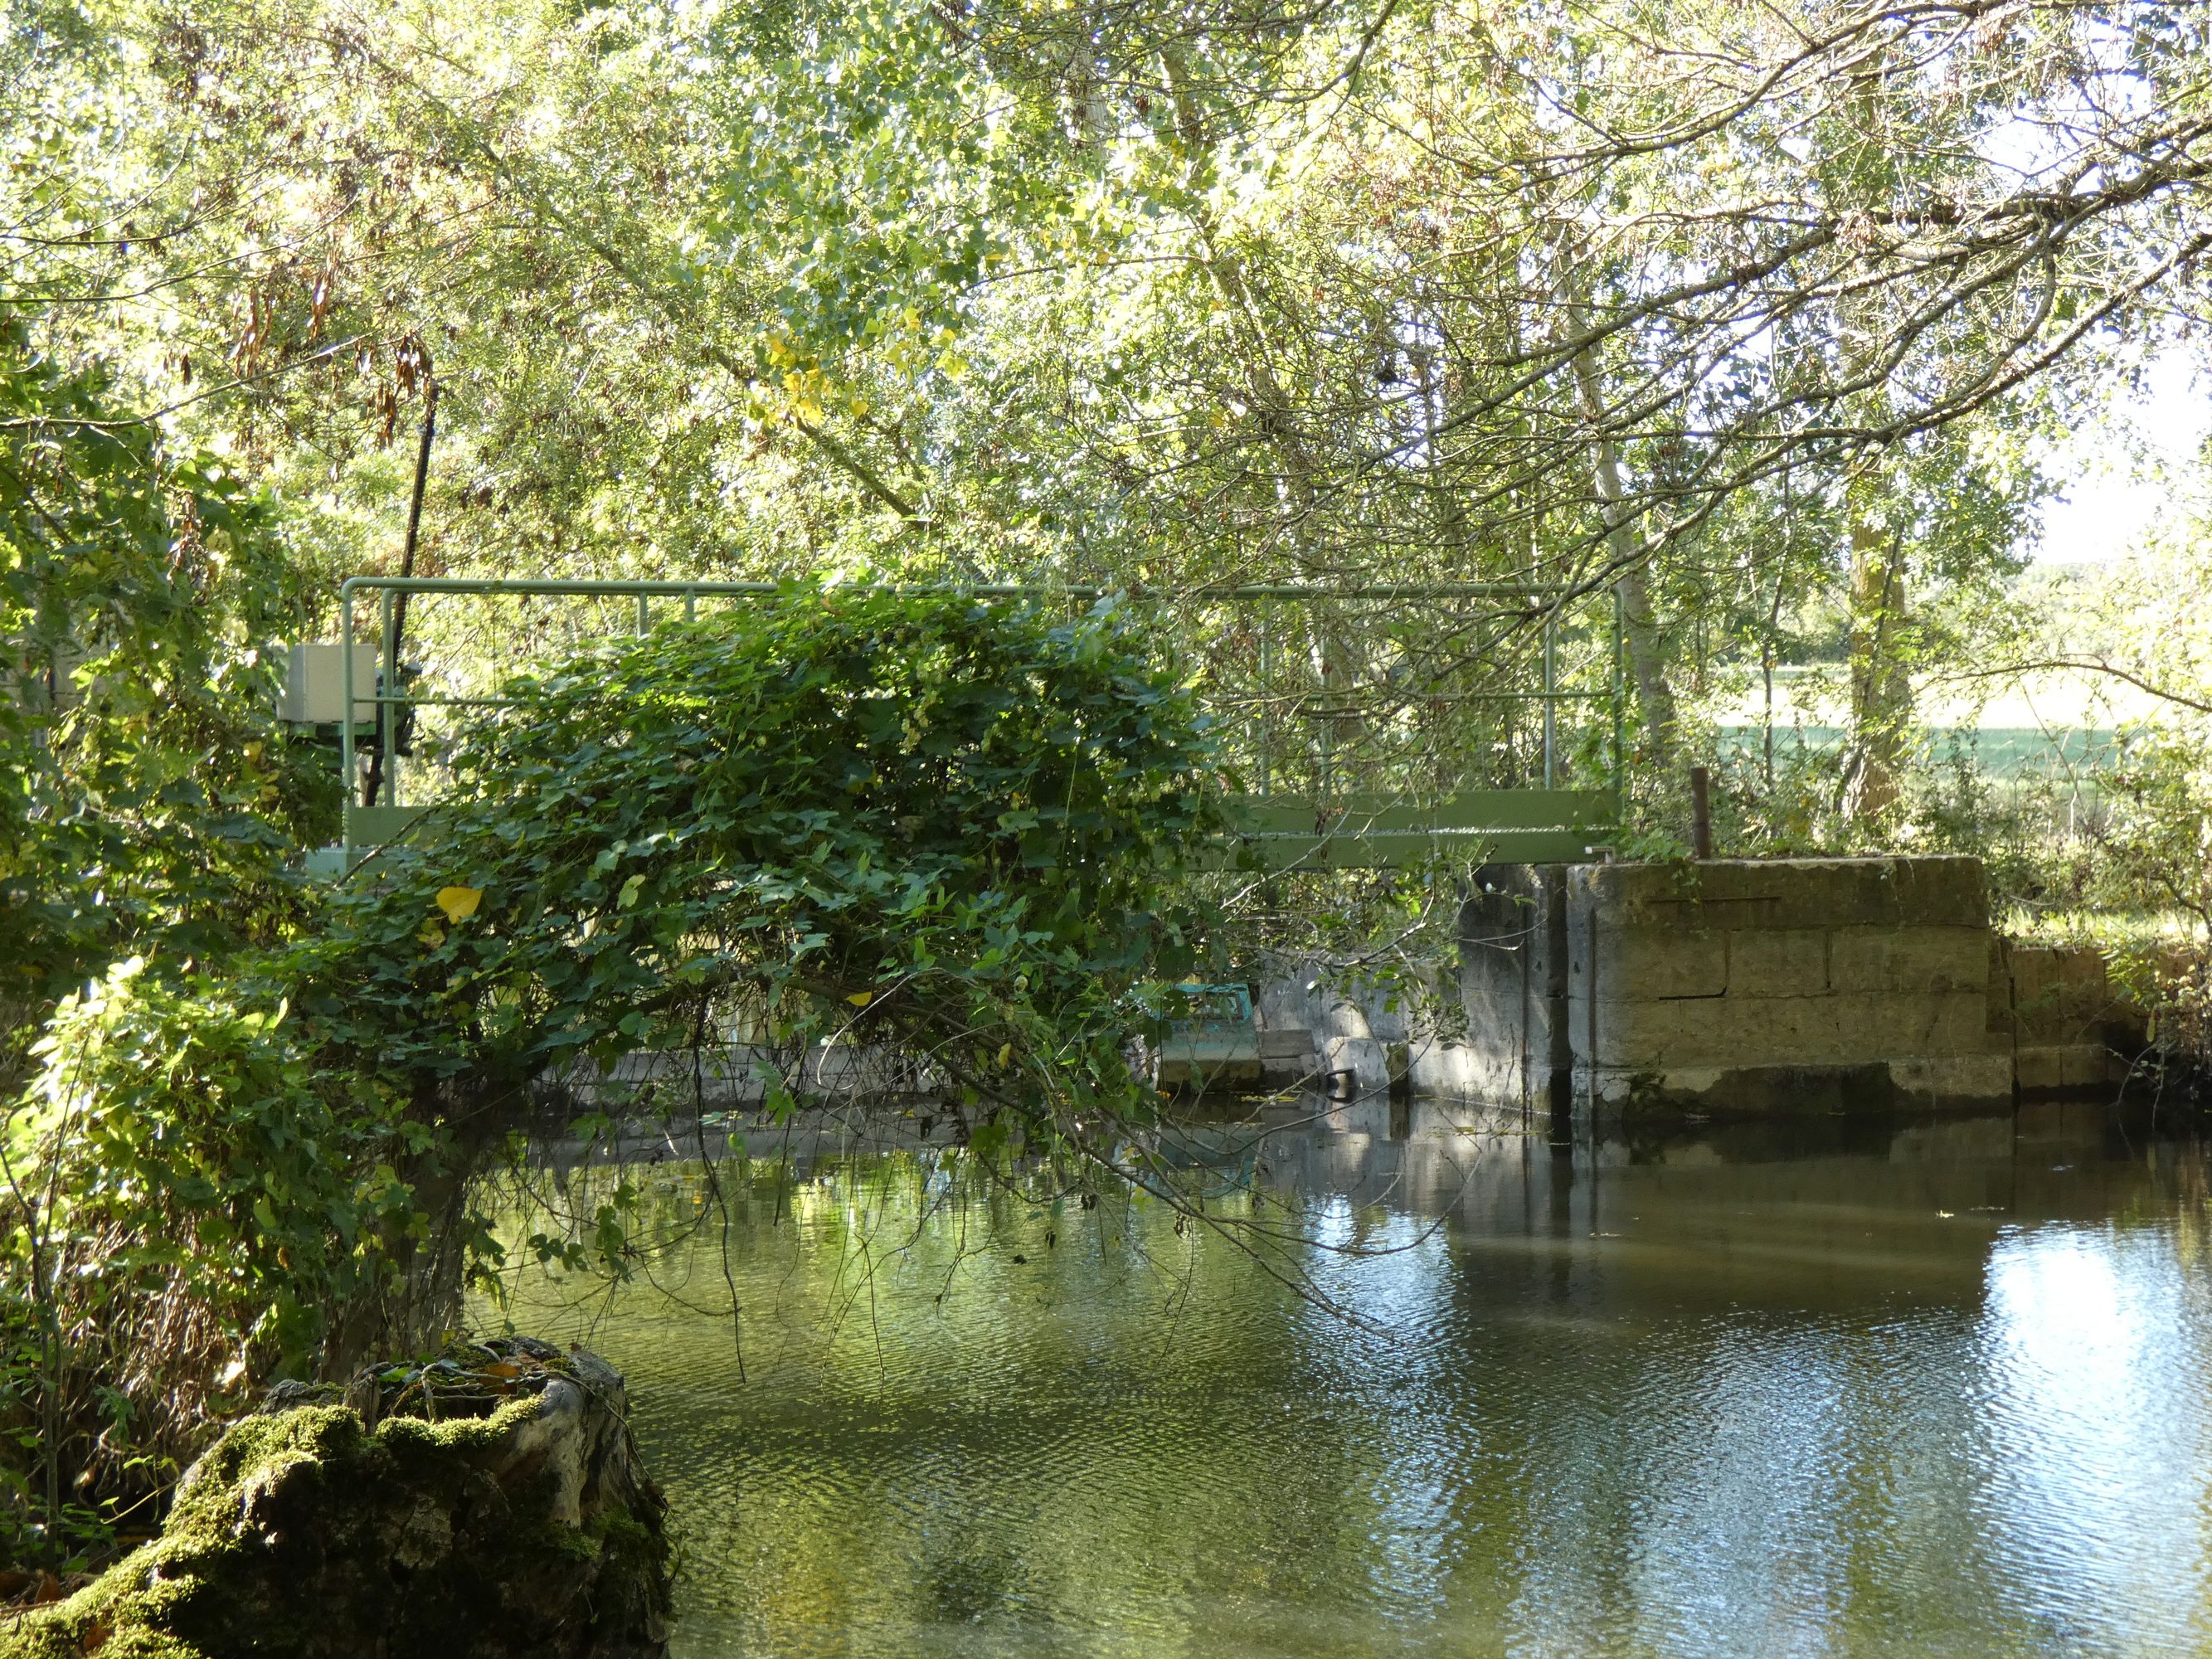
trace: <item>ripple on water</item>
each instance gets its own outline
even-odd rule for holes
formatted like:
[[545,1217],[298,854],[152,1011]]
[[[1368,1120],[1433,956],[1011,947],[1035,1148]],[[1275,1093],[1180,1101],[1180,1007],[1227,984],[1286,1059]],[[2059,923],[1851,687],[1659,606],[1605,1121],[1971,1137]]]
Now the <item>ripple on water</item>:
[[[1717,1157],[1556,1166],[1544,1148],[1453,1146],[1452,1174],[1395,1186],[1457,1200],[1447,1222],[1283,1183],[1328,1249],[1257,1258],[1149,1206],[1035,1211],[862,1158],[829,1166],[829,1184],[736,1218],[727,1262],[744,1305],[744,1381],[738,1379],[718,1239],[707,1237],[608,1304],[526,1285],[517,1322],[589,1336],[631,1376],[641,1435],[673,1499],[684,1566],[679,1652],[693,1656],[2134,1654],[2203,1650],[2212,1593],[2205,1553],[2212,1311],[2195,1155],[2124,1164],[2082,1149],[2026,1202],[1994,1165],[1868,1155],[1731,1164]],[[1275,1163],[1355,1186],[1375,1172],[1345,1152],[1288,1150]],[[1413,1170],[1422,1149],[1373,1142],[1363,1155]],[[1288,1266],[1358,1324],[1290,1291]]]

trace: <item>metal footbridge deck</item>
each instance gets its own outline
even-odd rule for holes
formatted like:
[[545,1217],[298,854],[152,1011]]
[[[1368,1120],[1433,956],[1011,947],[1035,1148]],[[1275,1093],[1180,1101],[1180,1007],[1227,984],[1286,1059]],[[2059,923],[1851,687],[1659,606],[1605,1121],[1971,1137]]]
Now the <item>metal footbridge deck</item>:
[[[1577,861],[1610,842],[1620,817],[1624,693],[1621,617],[1609,593],[1493,582],[1347,585],[1240,585],[1173,594],[1025,584],[901,585],[905,592],[953,592],[979,599],[1088,605],[1107,597],[1169,605],[1204,644],[1192,652],[1202,702],[1215,714],[1243,789],[1229,799],[1236,835],[1223,860],[1285,872],[1398,868],[1436,863]],[[342,718],[334,722],[348,793],[338,869],[396,837],[434,800],[402,797],[402,735],[421,718],[465,719],[467,710],[507,706],[496,684],[528,653],[518,647],[650,629],[658,611],[756,602],[790,590],[770,582],[358,576],[343,582],[340,597]],[[395,672],[410,600],[434,668],[422,676]],[[356,615],[374,601],[374,643],[362,644]],[[373,762],[374,796],[367,799],[362,761]]]

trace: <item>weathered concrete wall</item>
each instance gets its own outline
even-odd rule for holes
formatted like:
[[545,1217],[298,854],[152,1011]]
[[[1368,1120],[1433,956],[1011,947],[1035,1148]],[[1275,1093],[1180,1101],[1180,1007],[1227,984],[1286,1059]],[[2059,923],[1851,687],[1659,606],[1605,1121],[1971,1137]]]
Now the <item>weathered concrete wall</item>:
[[1459,913],[1460,990],[1467,1017],[1466,1054],[1460,1066],[1470,1096],[1516,1104],[1524,1099],[1544,1059],[1549,984],[1544,951],[1552,908],[1547,902],[1546,884],[1556,872],[1539,866],[1512,866],[1490,872]]
[[[1473,1004],[1444,975],[1431,978],[1306,959],[1270,963],[1257,981],[1255,998],[1267,1084],[1273,1090],[1304,1085],[1324,1089],[1340,1099],[1363,1100],[1394,1091],[1488,1103],[1519,1100],[1518,1024],[1509,1033],[1506,1022],[1522,1018],[1517,992],[1506,996],[1506,981],[1517,988],[1517,968],[1502,967],[1497,1006]],[[1486,925],[1468,920],[1486,903],[1501,906],[1499,947],[1510,954],[1528,918],[1492,895],[1473,901],[1462,915],[1462,931]]]
[[2112,987],[2102,953],[2090,946],[2036,945],[2000,939],[1993,943],[1990,963],[1991,1033],[2011,1050],[2016,1083],[2023,1097],[2054,1097],[2118,1086],[2126,1079],[2130,1056],[2147,1042],[2143,1016]]
[[[2118,1086],[2142,1039],[2142,1016],[2115,994],[2095,951],[2015,945],[1992,932],[1980,861],[1966,856],[1490,867],[1477,871],[1458,908],[1456,972],[1393,975],[1368,963],[1274,961],[1255,981],[1261,1085],[1270,1091],[1317,1087],[1346,1102],[1412,1091],[1510,1109],[1523,1126],[1565,1133],[1589,1113],[1606,1124],[1710,1116],[1877,1115],[1894,1110],[1982,1111],[2014,1101]],[[758,1104],[775,1076],[806,1096],[927,1095],[939,1081],[926,1067],[885,1051],[843,1045],[793,1054],[737,1042],[694,1065],[689,1054],[638,1054],[574,1082],[580,1096],[614,1106],[644,1092],[723,1108]]]
[[1967,856],[1578,866],[1567,872],[1568,1021],[1577,1097],[1628,1117],[1649,1113],[1820,1112],[1889,1108],[1977,1110],[2012,1099],[2012,1055],[1990,1030],[1990,927],[1980,862]]
[[[1260,975],[1255,999],[1264,1047],[1272,1040],[1290,1054],[1298,1031],[1311,1033],[1309,1079],[1355,1100],[1398,1087],[1415,1093],[1542,1112],[1564,1103],[1567,1061],[1565,1021],[1555,1012],[1565,991],[1565,866],[1491,866],[1480,872],[1457,915],[1458,969],[1431,979],[1394,975],[1313,960],[1275,963]],[[1270,1084],[1296,1081],[1285,1073]]]
[[2008,989],[1991,1004],[1991,936],[1980,864],[1969,857],[1500,867],[1481,869],[1459,913],[1456,987],[1351,978],[1320,963],[1296,963],[1264,979],[1257,1000],[1263,1030],[1311,1031],[1319,1073],[1362,1096],[1401,1079],[1416,1090],[1510,1108],[1559,1132],[1581,1111],[1610,1121],[1665,1116],[1985,1109],[2013,1099]]
[[1460,994],[1465,1018],[1463,1036],[1441,1057],[1455,1073],[1453,1093],[1533,1112],[1565,1109],[1571,1064],[1566,1004],[1568,954],[1565,866],[1505,866],[1484,868],[1459,915]]
[[[1395,1079],[1404,1081],[1409,1062],[1407,1006],[1421,1000],[1421,988],[1353,973],[1315,960],[1276,963],[1259,981],[1254,1006],[1260,1030],[1264,1081],[1272,1087],[1316,1085],[1356,1098],[1388,1093]],[[1303,1044],[1291,1034],[1305,1033]]]

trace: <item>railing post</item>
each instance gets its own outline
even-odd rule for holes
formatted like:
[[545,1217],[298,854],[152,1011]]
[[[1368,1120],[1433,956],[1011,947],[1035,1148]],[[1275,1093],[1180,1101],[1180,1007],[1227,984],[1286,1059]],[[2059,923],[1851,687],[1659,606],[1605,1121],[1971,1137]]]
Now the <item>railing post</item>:
[[1263,797],[1270,793],[1270,765],[1272,726],[1269,688],[1273,665],[1272,633],[1268,624],[1268,611],[1263,602],[1260,610],[1259,678],[1257,793]]
[[1542,642],[1542,738],[1544,787],[1548,791],[1556,787],[1556,678],[1555,669],[1557,601],[1546,611]]
[[342,707],[341,731],[342,822],[341,825],[342,873],[351,870],[354,855],[352,814],[357,767],[354,728],[356,687],[354,655],[355,641],[350,586],[341,584]]
[[381,637],[380,657],[378,710],[380,751],[383,774],[383,804],[388,806],[397,805],[398,758],[394,745],[396,726],[392,700],[397,694],[399,679],[396,660],[395,592],[387,586],[380,593]]
[[641,635],[650,631],[649,614],[649,597],[645,593],[641,592],[637,595],[636,606],[636,630]]

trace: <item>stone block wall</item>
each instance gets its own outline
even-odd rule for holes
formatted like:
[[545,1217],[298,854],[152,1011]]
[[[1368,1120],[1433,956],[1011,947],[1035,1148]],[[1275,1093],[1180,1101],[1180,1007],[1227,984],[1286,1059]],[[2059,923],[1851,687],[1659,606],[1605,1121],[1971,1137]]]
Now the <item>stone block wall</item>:
[[2094,947],[2032,945],[1999,939],[1990,952],[1992,1036],[2011,1048],[2017,1085],[2024,1097],[2053,1097],[2117,1086],[2127,1077],[2127,1059],[2146,1042],[2142,1015],[2120,997],[2109,981],[2105,958]]
[[1357,1100],[1399,1086],[1516,1111],[1524,1125],[1562,1133],[1593,1114],[1600,1122],[2007,1109],[2018,1099],[2116,1090],[2144,1038],[2142,1017],[2115,995],[2096,951],[2014,944],[1993,931],[1979,860],[1947,856],[1577,866],[1492,866],[1476,872],[1460,903],[1456,982],[1393,981],[1312,961],[1273,964],[1257,988],[1261,1043],[1281,1048],[1269,1086],[1310,1081]]
[[1967,856],[1577,866],[1566,872],[1567,1018],[1576,1097],[1609,1115],[1853,1110],[1888,1109],[1982,1109],[2011,1102],[2011,1054],[1990,1030],[1989,916],[1980,862]]

